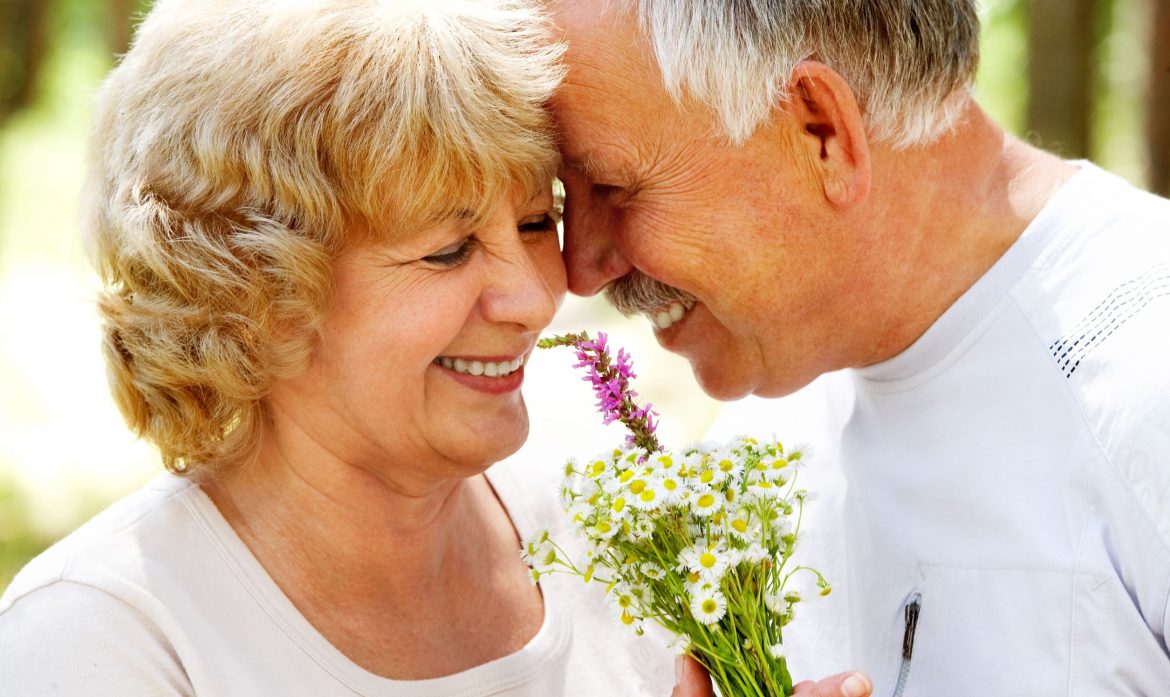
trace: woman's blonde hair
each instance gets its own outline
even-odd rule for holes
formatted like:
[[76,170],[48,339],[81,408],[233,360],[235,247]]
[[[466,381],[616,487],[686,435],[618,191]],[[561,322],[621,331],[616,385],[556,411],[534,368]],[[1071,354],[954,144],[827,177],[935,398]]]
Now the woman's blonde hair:
[[305,369],[331,298],[331,262],[346,245],[360,239],[391,239],[400,232],[468,210],[481,215],[519,185],[533,191],[550,182],[557,156],[544,106],[560,79],[559,47],[549,41],[548,23],[529,0],[160,0],[143,23],[132,48],[98,93],[92,169],[87,192],[87,231],[94,260],[106,287],[98,303],[105,327],[104,350],[115,400],[133,431],[158,445],[168,470],[217,469],[239,461],[255,448],[264,420],[263,399],[274,380]]

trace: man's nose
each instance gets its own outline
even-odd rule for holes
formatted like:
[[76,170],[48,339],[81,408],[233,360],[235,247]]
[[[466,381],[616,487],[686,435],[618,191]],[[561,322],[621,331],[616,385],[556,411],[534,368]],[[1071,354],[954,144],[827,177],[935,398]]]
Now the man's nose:
[[567,273],[569,291],[577,295],[588,296],[598,293],[612,281],[630,273],[634,268],[618,247],[615,223],[606,206],[592,204],[587,197],[575,197],[570,193],[566,198],[564,210],[564,257]]

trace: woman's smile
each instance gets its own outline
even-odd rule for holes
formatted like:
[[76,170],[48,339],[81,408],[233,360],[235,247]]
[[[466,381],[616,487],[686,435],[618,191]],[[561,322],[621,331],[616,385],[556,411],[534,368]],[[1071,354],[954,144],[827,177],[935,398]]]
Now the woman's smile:
[[439,356],[431,364],[457,382],[472,389],[489,394],[503,394],[517,391],[523,382],[524,372],[523,368],[530,354],[531,348],[523,353],[514,357],[504,356]]

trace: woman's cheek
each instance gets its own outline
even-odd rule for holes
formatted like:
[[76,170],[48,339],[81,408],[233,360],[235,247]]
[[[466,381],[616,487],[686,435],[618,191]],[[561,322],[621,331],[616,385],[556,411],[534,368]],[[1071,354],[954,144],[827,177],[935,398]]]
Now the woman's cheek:
[[535,253],[535,262],[547,288],[554,297],[557,307],[561,306],[567,291],[567,275],[564,262],[556,235],[549,234],[546,240],[540,242]]

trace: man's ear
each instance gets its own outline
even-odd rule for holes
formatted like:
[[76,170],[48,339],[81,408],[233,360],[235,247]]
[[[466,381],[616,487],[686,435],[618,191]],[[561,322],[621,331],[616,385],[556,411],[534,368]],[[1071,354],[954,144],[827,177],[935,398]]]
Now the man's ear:
[[800,130],[796,137],[798,157],[805,157],[811,171],[819,175],[826,200],[836,208],[849,208],[862,202],[869,195],[871,180],[871,163],[867,136],[860,108],[850,87],[838,73],[822,63],[809,60],[797,64],[788,87],[789,96],[785,109],[794,120]]

